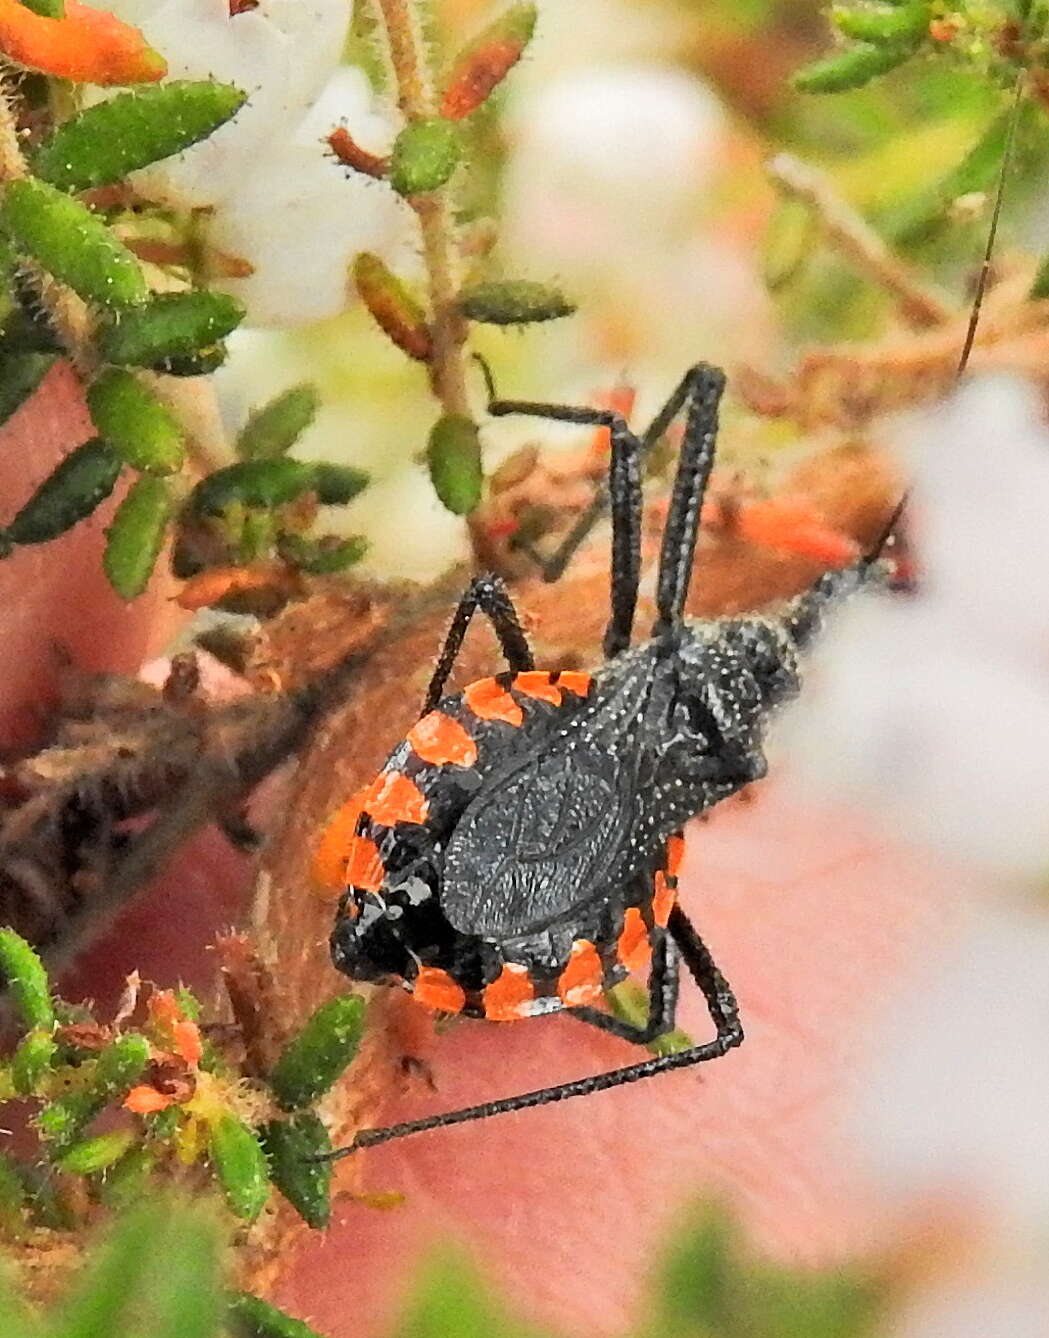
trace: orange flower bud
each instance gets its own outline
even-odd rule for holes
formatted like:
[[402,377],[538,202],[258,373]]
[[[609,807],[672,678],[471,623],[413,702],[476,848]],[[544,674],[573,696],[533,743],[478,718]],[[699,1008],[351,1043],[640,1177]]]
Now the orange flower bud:
[[15,0],[0,0],[0,52],[14,63],[29,69],[78,82],[106,85],[156,82],[168,71],[165,60],[147,44],[141,32],[106,12],[90,8],[73,0],[67,0],[64,18],[43,17]]

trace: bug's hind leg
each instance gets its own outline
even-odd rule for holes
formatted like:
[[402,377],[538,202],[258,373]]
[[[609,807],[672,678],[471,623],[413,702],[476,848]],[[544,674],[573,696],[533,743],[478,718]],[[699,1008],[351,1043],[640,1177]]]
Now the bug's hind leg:
[[632,1043],[643,1046],[672,1030],[675,1025],[680,976],[680,954],[674,941],[664,934],[655,946],[649,976],[649,1010],[646,1025],[640,1026],[598,1009],[583,1006],[567,1010],[567,1015]]
[[421,715],[428,714],[441,698],[473,615],[479,609],[486,615],[494,628],[510,670],[515,673],[534,669],[534,659],[511,598],[502,580],[493,574],[485,574],[473,579],[456,608],[423,703]]
[[490,398],[487,411],[496,417],[518,414],[608,429],[610,437],[611,457],[608,484],[600,488],[589,506],[552,556],[544,560],[533,552],[545,580],[556,581],[610,500],[612,516],[611,609],[603,645],[605,656],[612,659],[630,644],[640,576],[640,538],[642,507],[640,461],[642,445],[621,415],[609,410],[497,398],[487,366],[482,362]]

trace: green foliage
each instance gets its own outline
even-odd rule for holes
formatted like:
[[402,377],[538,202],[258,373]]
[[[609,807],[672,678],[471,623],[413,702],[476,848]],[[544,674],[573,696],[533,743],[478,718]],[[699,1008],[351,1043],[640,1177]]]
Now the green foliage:
[[329,535],[314,539],[307,539],[292,533],[278,536],[276,543],[278,553],[290,565],[299,570],[314,574],[328,574],[342,571],[360,561],[368,551],[368,542],[362,536],[350,536],[345,538]]
[[283,392],[251,414],[238,435],[236,445],[237,454],[242,460],[274,458],[285,454],[313,422],[319,407],[319,398],[316,388],[310,383],[302,383]]
[[455,125],[439,117],[411,122],[398,134],[390,158],[388,178],[392,188],[404,197],[435,191],[447,182],[461,159],[462,149],[460,135]]
[[0,223],[15,249],[36,261],[41,267],[84,299],[105,308],[122,308],[145,302],[149,292],[138,260],[113,234],[103,221],[82,203],[45,182],[28,177],[8,182],[0,206]]
[[794,75],[792,81],[795,88],[802,92],[815,93],[839,92],[862,87],[878,76],[898,67],[911,53],[903,47],[864,45],[857,45],[806,67]]
[[67,1149],[89,1122],[115,1098],[124,1095],[144,1072],[150,1060],[150,1045],[144,1036],[137,1033],[126,1033],[117,1037],[100,1052],[92,1065],[84,1066],[86,1078],[83,1086],[48,1103],[39,1114],[37,1124],[42,1137],[52,1143],[56,1149]]
[[235,1215],[250,1222],[255,1220],[265,1205],[269,1195],[268,1166],[266,1157],[257,1134],[230,1110],[211,1123],[209,1130],[209,1154],[228,1206]]
[[331,1163],[311,1159],[331,1151],[331,1141],[325,1126],[313,1110],[301,1110],[290,1115],[287,1119],[271,1121],[260,1130],[263,1147],[269,1157],[271,1180],[312,1228],[321,1229],[328,1225],[331,1212],[330,1194],[333,1169]]
[[133,171],[180,152],[208,136],[240,110],[246,95],[235,87],[211,81],[175,80],[128,91],[92,106],[58,127],[33,155],[32,167],[37,176],[64,191],[78,191],[117,182]]
[[242,461],[214,472],[196,486],[189,500],[189,507],[201,515],[217,515],[237,505],[250,508],[273,508],[292,501],[307,492],[315,492],[320,502],[327,504],[341,504],[349,501],[366,486],[369,477],[362,471],[349,467],[298,461],[283,457]]
[[173,473],[181,468],[185,459],[185,448],[182,430],[173,412],[137,377],[124,369],[113,367],[105,370],[87,389],[87,401],[94,424],[100,436],[118,451],[127,464],[138,471],[161,475]]
[[145,590],[153,571],[175,508],[174,500],[169,486],[163,479],[143,477],[135,482],[122,502],[106,532],[107,539],[103,559],[104,568],[111,586],[123,599],[132,600]]
[[82,1140],[74,1144],[57,1158],[56,1165],[65,1172],[82,1175],[94,1174],[109,1168],[129,1151],[136,1138],[135,1132],[130,1129],[115,1130]]
[[526,1330],[511,1320],[487,1288],[474,1265],[460,1250],[446,1248],[435,1254],[423,1267],[413,1282],[403,1314],[394,1331],[396,1338],[489,1338],[496,1333],[502,1338],[526,1338]]
[[34,394],[41,382],[56,360],[54,354],[35,351],[18,351],[0,358],[0,424],[6,422],[26,400]]
[[172,371],[171,360],[190,359],[205,353],[239,325],[244,315],[244,306],[226,294],[200,290],[190,292],[157,294],[140,306],[111,317],[99,332],[99,349],[108,362],[128,366],[153,366]]
[[24,1096],[34,1094],[52,1068],[57,1048],[51,1028],[30,1031],[19,1044],[11,1060],[11,1076],[15,1091]]
[[874,8],[836,7],[832,10],[832,17],[835,24],[845,36],[877,45],[887,45],[913,51],[927,35],[932,12],[929,0],[911,0],[911,2],[888,7],[879,6]]
[[316,1331],[306,1324],[285,1314],[262,1299],[241,1292],[230,1299],[228,1314],[230,1329],[232,1338],[320,1338]]
[[94,437],[69,454],[41,485],[16,515],[7,530],[7,536],[15,544],[35,544],[54,539],[90,515],[112,491],[123,465],[120,455],[106,442]]
[[286,1110],[296,1110],[312,1104],[327,1092],[342,1074],[356,1055],[363,1031],[365,1004],[359,995],[345,994],[328,1001],[317,1009],[283,1051],[270,1076],[270,1084],[279,1104]]
[[447,510],[458,515],[466,515],[473,511],[480,502],[483,483],[483,471],[479,433],[476,425],[467,415],[449,414],[441,417],[432,427],[427,448],[427,460],[431,480],[438,497]]
[[457,299],[458,307],[466,317],[478,322],[499,325],[515,325],[549,321],[573,314],[577,308],[560,291],[550,286],[528,281],[500,281],[475,284],[462,290]]
[[0,972],[12,999],[19,1021],[26,1029],[37,1028],[50,1031],[55,1025],[55,1012],[47,973],[39,956],[22,937],[10,928],[0,928]]

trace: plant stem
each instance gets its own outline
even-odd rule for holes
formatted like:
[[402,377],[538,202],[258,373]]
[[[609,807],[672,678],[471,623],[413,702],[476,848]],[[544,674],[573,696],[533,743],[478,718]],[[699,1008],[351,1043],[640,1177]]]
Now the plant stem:
[[799,200],[809,206],[829,242],[871,278],[895,297],[907,322],[917,328],[940,325],[957,313],[946,299],[924,287],[867,222],[838,195],[829,180],[815,168],[790,154],[780,152],[766,165],[767,174],[783,196]]
[[[429,365],[432,388],[445,413],[471,416],[463,352],[469,328],[455,301],[459,286],[457,268],[459,251],[447,193],[445,189],[412,197],[408,201],[419,220],[430,293],[433,347]],[[423,120],[435,115],[435,98],[414,0],[374,0],[387,40],[387,46],[400,108],[409,121]],[[466,521],[477,567],[490,567],[496,555],[483,529],[471,516]]]
[[[29,277],[48,316],[50,324],[73,364],[81,375],[88,376],[98,362],[92,342],[93,324],[88,307],[74,292],[58,282],[32,262],[22,261],[22,268]],[[19,143],[16,115],[12,104],[6,65],[0,64],[0,184],[28,176],[28,168]]]

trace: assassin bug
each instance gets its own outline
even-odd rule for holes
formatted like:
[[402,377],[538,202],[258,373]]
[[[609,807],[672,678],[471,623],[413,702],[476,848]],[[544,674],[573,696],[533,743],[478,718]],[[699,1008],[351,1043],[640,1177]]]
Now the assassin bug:
[[[850,568],[826,574],[778,615],[697,622],[683,616],[703,498],[713,461],[724,374],[710,365],[693,366],[642,437],[613,411],[491,398],[491,415],[522,414],[608,428],[612,447],[607,493],[612,519],[611,612],[604,639],[605,662],[592,673],[538,671],[507,590],[493,575],[475,578],[457,608],[417,722],[374,781],[352,799],[336,822],[347,833],[346,884],[330,943],[335,967],[355,980],[400,984],[431,1010],[508,1022],[563,1010],[579,1020],[642,1046],[673,1028],[682,962],[704,995],[717,1035],[701,1045],[567,1083],[359,1134],[339,1155],[418,1132],[592,1093],[722,1056],[744,1039],[735,998],[701,938],[674,899],[684,823],[766,773],[761,742],[769,712],[798,689],[798,653],[814,635],[826,604],[863,584],[881,548]],[[641,461],[683,409],[687,419],[663,536],[656,591],[657,617],[649,640],[631,647],[640,572]],[[444,697],[444,690],[472,616],[480,608],[498,635],[509,671]],[[649,1022],[637,1027],[598,1008],[605,988],[649,961]],[[576,547],[583,533],[577,526],[564,543]],[[563,550],[547,566],[562,569]]]

